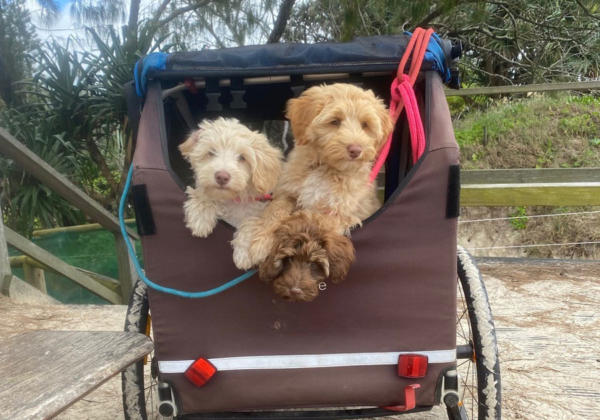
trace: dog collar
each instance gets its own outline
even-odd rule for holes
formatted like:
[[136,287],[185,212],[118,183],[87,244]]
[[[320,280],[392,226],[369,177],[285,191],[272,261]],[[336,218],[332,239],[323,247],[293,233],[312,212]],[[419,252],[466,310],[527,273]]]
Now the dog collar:
[[[274,198],[273,197],[271,193],[265,193],[265,194],[258,196],[254,197],[253,200],[254,201],[265,202],[270,201]],[[235,201],[237,203],[241,203],[242,201],[240,197],[236,197],[232,200]]]

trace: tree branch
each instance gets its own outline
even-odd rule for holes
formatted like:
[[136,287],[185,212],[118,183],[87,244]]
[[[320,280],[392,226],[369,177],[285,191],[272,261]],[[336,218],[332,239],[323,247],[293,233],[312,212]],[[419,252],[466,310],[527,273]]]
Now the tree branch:
[[167,7],[171,0],[163,0],[163,1],[154,13],[152,19],[153,22],[157,22],[160,18],[160,17]]
[[268,38],[267,43],[275,43],[279,42],[284,31],[292,11],[295,1],[296,0],[282,0],[279,10],[278,15],[273,28]]
[[113,176],[105,160],[93,139],[87,137],[85,141],[89,154],[93,161],[97,164],[102,174],[105,178],[111,190],[111,195],[116,195],[117,193],[118,185]]
[[207,1],[202,1],[176,10],[168,16],[158,22],[159,27],[160,26],[164,26],[165,25],[177,17],[188,12],[199,8],[204,6],[209,2]]
[[433,11],[419,22],[419,23],[414,26],[417,27],[424,27],[428,25],[434,19],[438,17],[442,14],[444,10],[443,7],[439,7],[439,8]]
[[592,13],[585,7],[580,0],[575,0],[575,1],[580,7],[580,8],[584,10],[585,14],[594,19],[599,20],[600,20],[600,16],[597,16]]
[[196,11],[195,11],[198,18],[203,23],[204,27],[209,33],[211,35],[212,35],[216,43],[219,48],[226,48],[225,44],[222,39],[218,36],[214,30],[212,21],[210,22],[201,14]]

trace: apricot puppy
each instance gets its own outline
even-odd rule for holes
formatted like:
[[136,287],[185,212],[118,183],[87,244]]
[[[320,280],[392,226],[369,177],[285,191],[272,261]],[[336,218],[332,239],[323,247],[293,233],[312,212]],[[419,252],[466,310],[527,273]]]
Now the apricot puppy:
[[373,162],[393,128],[389,114],[382,100],[376,97],[372,91],[362,89],[350,84],[333,84],[311,87],[296,98],[288,101],[287,112],[295,138],[295,146],[283,168],[281,177],[274,191],[274,199],[260,216],[248,218],[240,226],[232,242],[234,249],[234,262],[239,269],[247,269],[264,261],[273,248],[274,234],[284,219],[297,209],[306,209],[316,213],[332,216],[332,228],[339,233],[348,233],[351,228],[359,225],[379,207],[374,185],[369,182],[369,175]]

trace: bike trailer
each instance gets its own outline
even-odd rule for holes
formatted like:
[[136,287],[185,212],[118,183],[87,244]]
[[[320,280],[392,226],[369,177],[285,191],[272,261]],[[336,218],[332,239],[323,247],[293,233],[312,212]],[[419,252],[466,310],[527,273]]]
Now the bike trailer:
[[[309,303],[291,303],[280,299],[256,275],[223,292],[199,300],[148,289],[158,379],[164,389],[168,386],[177,415],[300,408],[345,407],[386,407],[390,410],[424,409],[440,403],[445,373],[456,370],[456,299],[457,281],[458,153],[443,85],[450,80],[451,45],[433,36],[413,87],[425,135],[424,149],[416,162],[411,151],[411,133],[403,110],[396,125],[381,185],[385,187],[383,207],[350,234],[357,254],[346,280],[337,285],[325,284],[318,298]],[[234,228],[221,221],[207,239],[193,237],[183,222],[184,187],[192,183],[191,170],[176,148],[201,119],[230,115],[255,128],[263,121],[283,120],[286,101],[312,85],[336,82],[354,83],[371,90],[389,103],[398,65],[407,47],[411,35],[359,38],[349,43],[279,44],[147,56],[136,67],[136,90],[143,103],[134,154],[132,194],[143,250],[145,276],[161,286],[187,291],[209,290],[243,274],[233,265],[231,244]]]

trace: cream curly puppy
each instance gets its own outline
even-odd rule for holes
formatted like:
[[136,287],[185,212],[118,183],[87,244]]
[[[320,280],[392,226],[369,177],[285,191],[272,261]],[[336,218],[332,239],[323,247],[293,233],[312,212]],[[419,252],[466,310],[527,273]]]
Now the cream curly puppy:
[[204,120],[199,126],[179,147],[184,158],[190,162],[194,173],[195,187],[188,186],[186,190],[187,198],[184,204],[185,223],[194,236],[207,237],[213,230],[219,218],[236,227],[247,217],[259,214],[267,204],[265,195],[271,192],[275,186],[282,167],[282,155],[279,149],[270,145],[267,138],[260,133],[252,131],[235,119],[219,118],[213,121]]
[[281,221],[297,209],[305,209],[333,216],[334,224],[332,228],[341,233],[347,233],[378,209],[380,204],[377,199],[375,186],[369,182],[369,176],[374,160],[393,128],[388,111],[382,100],[376,97],[372,91],[359,88],[352,84],[335,84],[311,87],[299,97],[288,101],[286,116],[290,121],[295,140],[295,147],[284,166],[281,177],[274,191],[274,199],[260,216],[246,219],[239,228],[232,242],[234,249],[234,262],[239,269],[247,269],[262,262],[272,250],[275,232]]

